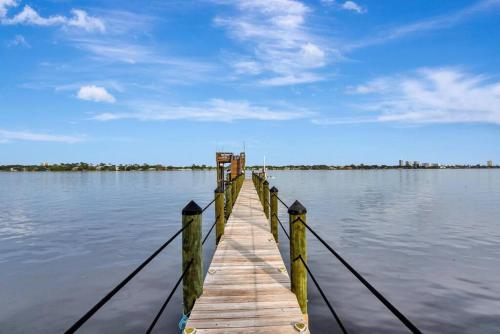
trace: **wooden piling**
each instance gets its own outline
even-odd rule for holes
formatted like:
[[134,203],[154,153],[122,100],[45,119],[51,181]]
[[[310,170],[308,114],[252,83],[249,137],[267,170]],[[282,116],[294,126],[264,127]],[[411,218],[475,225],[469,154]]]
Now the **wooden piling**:
[[303,314],[307,316],[307,271],[299,256],[301,256],[304,262],[307,263],[307,251],[306,228],[298,219],[300,219],[305,223],[307,210],[299,201],[295,201],[288,209],[290,226],[290,252],[291,274],[291,289],[295,294],[297,298]]
[[264,179],[263,177],[259,175],[258,178],[258,193],[261,204],[263,205],[263,185]]
[[232,199],[232,183],[230,182],[228,182],[226,186],[225,201],[225,218],[228,219],[232,211],[233,202]]
[[218,244],[221,238],[224,233],[225,223],[224,198],[224,191],[222,187],[218,187],[214,192],[215,200],[215,208],[216,230],[216,244]]
[[184,314],[189,314],[195,303],[196,299],[200,297],[203,291],[203,284],[202,239],[202,210],[194,201],[190,201],[182,211],[182,223],[183,227],[187,226],[182,233],[182,270],[186,270],[186,266],[190,266],[185,275],[183,281],[183,296]]
[[269,182],[266,180],[264,180],[263,184],[263,188],[262,193],[263,191],[263,202],[264,212],[267,218],[269,219],[270,215],[269,213],[270,209],[269,196],[270,195],[269,190]]
[[278,229],[278,190],[277,188],[273,186],[270,190],[270,204],[271,204],[270,208],[271,224],[271,232],[277,244],[278,242],[279,244]]

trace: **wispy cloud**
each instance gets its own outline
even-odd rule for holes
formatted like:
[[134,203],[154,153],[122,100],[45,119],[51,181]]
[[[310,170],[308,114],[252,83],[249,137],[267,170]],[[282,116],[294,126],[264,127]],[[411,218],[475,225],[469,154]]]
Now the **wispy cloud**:
[[349,51],[355,49],[366,47],[374,45],[382,44],[411,35],[435,30],[451,28],[478,14],[500,8],[500,0],[482,0],[472,5],[464,8],[455,12],[429,18],[394,28],[390,30],[384,31],[369,37],[353,43],[350,43],[343,47],[343,51]]
[[13,39],[7,42],[7,46],[10,47],[21,47],[28,48],[32,47],[30,45],[22,35],[16,35]]
[[358,13],[358,14],[362,14],[367,12],[366,8],[365,8],[356,2],[352,1],[344,1],[338,2],[334,0],[321,0],[321,4],[328,7],[332,7],[337,9],[340,10],[352,11]]
[[60,15],[54,15],[46,17],[41,16],[37,11],[28,5],[25,5],[22,11],[9,18],[6,16],[8,7],[14,7],[18,5],[16,1],[0,0],[0,22],[4,25],[15,25],[20,24],[42,26],[57,26],[74,27],[91,32],[97,31],[100,32],[105,32],[106,28],[102,20],[88,15],[86,11],[78,9],[71,10],[72,16],[68,17]]
[[342,9],[355,12],[359,14],[362,14],[366,12],[366,9],[361,6],[355,2],[353,1],[345,1],[341,6]]
[[92,101],[96,102],[115,103],[116,101],[115,97],[108,92],[104,87],[100,87],[93,85],[88,86],[82,86],[79,90],[77,94],[77,98],[84,100]]
[[24,141],[47,142],[74,143],[81,142],[85,140],[85,136],[55,135],[51,134],[31,132],[32,131],[12,131],[8,130],[0,129],[0,143],[6,143],[12,141]]
[[230,122],[239,120],[283,121],[308,117],[312,114],[308,111],[297,108],[284,107],[272,109],[265,106],[254,105],[246,101],[231,101],[220,99],[213,99],[203,103],[190,106],[169,105],[157,102],[149,102],[139,101],[127,103],[132,112],[114,113],[105,113],[99,114],[93,117],[94,120],[103,121],[108,121],[124,119],[134,119],[144,121],[159,121],[182,120],[221,122]]
[[356,109],[367,112],[364,116],[360,117],[317,119],[316,124],[364,123],[369,122],[393,122],[419,124],[432,123],[490,123],[500,125],[500,81],[494,81],[483,75],[475,75],[456,68],[422,68],[410,74],[378,78],[368,83],[348,90],[353,94],[358,94],[365,98],[363,102],[359,103]]
[[311,9],[298,0],[249,0],[223,1],[219,0],[215,2],[236,6],[237,13],[232,16],[219,16],[215,18],[216,25],[227,28],[228,32],[232,37],[248,46],[250,53],[233,60],[232,65],[238,74],[257,76],[260,83],[264,85],[285,85],[319,81],[323,77],[314,70],[324,67],[327,61],[327,49],[321,46],[321,42],[319,38],[308,31],[305,24],[307,16]]

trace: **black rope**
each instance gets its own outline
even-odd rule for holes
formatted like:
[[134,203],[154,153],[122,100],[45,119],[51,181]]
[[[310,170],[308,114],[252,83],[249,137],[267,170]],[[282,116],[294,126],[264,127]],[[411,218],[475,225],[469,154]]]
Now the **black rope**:
[[338,260],[362,283],[363,283],[368,290],[379,299],[379,301],[383,304],[413,333],[422,333],[419,329],[394,306],[379,292],[360,274],[345,260],[329,245],[308,225],[299,217],[293,221],[292,224],[296,222],[296,221],[300,221]]
[[215,226],[220,217],[220,215],[218,216],[205,237],[202,242],[202,244],[203,246],[205,242],[208,238],[211,232]]
[[210,205],[214,203],[216,199],[213,199],[212,201],[205,206],[202,210],[203,213],[209,206],[210,208]]
[[316,279],[305,262],[301,255],[299,255],[294,261],[300,259],[314,283],[328,307],[330,311],[336,320],[340,328],[344,334],[347,334],[347,331],[338,315],[333,308]]
[[276,218],[279,223],[285,234],[288,239],[289,241],[290,239],[290,237],[283,225],[278,216],[274,213],[273,214]]
[[174,287],[171,291],[166,300],[162,306],[146,332],[148,334],[150,334],[168,304],[179,285],[193,262],[192,258],[177,281]]
[[276,195],[276,196],[281,203],[288,209],[290,207],[285,203]]
[[187,223],[167,241],[160,247],[140,265],[111,291],[96,304],[83,316],[68,329],[65,333],[68,334],[75,332],[106,303],[135,276],[148,264],[166,247],[180,234],[194,221],[192,219]]

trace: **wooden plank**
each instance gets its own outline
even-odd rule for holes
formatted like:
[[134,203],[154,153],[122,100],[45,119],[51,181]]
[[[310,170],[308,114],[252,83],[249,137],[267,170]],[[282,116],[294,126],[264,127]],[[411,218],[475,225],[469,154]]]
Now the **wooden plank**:
[[276,243],[271,233],[268,220],[265,216],[259,199],[251,180],[245,180],[212,260],[208,273],[205,278],[202,295],[196,302],[186,326],[196,328],[198,334],[236,333],[279,334],[298,333],[293,327],[295,323],[304,321],[297,299],[290,289],[290,279]]

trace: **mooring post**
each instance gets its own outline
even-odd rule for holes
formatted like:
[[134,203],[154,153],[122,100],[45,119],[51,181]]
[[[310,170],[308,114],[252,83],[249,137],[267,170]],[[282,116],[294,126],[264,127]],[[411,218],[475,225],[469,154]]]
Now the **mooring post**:
[[262,176],[259,175],[258,182],[258,190],[259,198],[261,202],[262,206],[263,204],[263,184],[264,180]]
[[184,314],[186,315],[190,313],[195,303],[196,299],[200,297],[203,291],[203,284],[202,241],[202,210],[193,200],[186,205],[182,211],[182,223],[183,227],[187,226],[182,233],[182,263],[183,273],[189,265],[183,280],[183,296]]
[[307,271],[300,258],[307,264],[307,252],[306,229],[305,225],[301,222],[306,222],[306,217],[307,209],[298,201],[296,201],[288,208],[290,228],[290,252],[291,274],[291,289],[295,294],[297,298],[303,314],[307,317]]
[[224,191],[221,187],[217,187],[214,192],[215,200],[215,208],[216,230],[216,244],[218,244],[220,240],[220,239],[224,233],[225,223],[224,200]]
[[234,207],[235,201],[236,203],[237,191],[237,179],[234,179],[232,182],[232,197],[231,195],[232,201],[232,207]]
[[267,218],[269,219],[270,215],[269,214],[270,207],[269,198],[270,193],[269,190],[269,183],[266,179],[263,183],[263,200],[264,212]]
[[278,190],[277,188],[273,186],[270,190],[270,204],[271,204],[270,208],[271,222],[271,233],[272,233],[276,243],[279,243],[278,236]]
[[225,211],[225,218],[228,219],[232,211],[232,203],[233,205],[232,196],[232,183],[229,181],[226,186],[226,191],[225,198],[226,196]]

